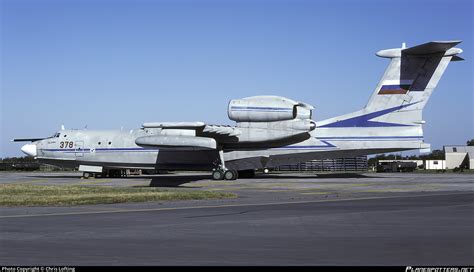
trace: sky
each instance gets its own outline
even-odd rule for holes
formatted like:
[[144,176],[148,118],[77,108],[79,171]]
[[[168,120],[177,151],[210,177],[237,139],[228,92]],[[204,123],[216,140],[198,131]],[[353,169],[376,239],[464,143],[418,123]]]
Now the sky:
[[351,112],[364,107],[388,64],[388,60],[374,56],[378,50],[399,47],[405,42],[410,46],[436,40],[464,40],[459,46],[465,51],[461,54],[465,61],[451,63],[423,112],[425,141],[432,144],[434,150],[446,145],[461,144],[474,137],[473,56],[473,2],[469,0],[429,1],[399,0],[263,1],[195,1],[55,0],[0,0],[1,24],[0,157],[21,156],[21,143],[11,143],[13,138],[50,136],[63,125],[67,128],[110,129],[126,129],[139,128],[143,122],[164,121],[201,121],[213,124],[234,124],[227,117],[227,106],[230,99],[259,95],[280,95],[315,105],[313,117],[316,121]]

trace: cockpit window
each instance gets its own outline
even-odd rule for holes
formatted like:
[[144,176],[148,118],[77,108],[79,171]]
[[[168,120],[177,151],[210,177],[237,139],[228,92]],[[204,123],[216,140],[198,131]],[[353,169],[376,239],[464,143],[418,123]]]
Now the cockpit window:
[[47,138],[58,138],[60,135],[60,133],[55,133],[55,134]]

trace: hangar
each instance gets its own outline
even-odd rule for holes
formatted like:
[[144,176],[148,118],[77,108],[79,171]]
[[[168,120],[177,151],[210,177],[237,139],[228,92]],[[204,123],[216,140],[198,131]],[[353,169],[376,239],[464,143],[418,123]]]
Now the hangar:
[[467,169],[474,169],[474,146],[444,146],[445,155],[446,163],[446,169],[464,168]]

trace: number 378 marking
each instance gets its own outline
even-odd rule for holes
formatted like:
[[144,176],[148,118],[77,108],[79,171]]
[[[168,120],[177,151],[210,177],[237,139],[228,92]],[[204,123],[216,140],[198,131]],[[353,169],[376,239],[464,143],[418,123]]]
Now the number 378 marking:
[[74,144],[73,141],[64,141],[60,142],[60,148],[73,148]]

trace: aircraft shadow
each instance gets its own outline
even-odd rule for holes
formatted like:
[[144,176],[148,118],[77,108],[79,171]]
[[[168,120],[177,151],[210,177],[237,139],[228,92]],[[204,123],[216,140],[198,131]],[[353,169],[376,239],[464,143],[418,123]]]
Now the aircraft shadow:
[[[152,176],[149,187],[168,187],[191,188],[202,188],[197,186],[182,186],[185,184],[190,184],[203,180],[209,180],[211,179],[210,175],[197,175],[175,176],[165,175],[167,176]],[[369,176],[359,173],[326,173],[328,174],[301,175],[291,175],[269,174],[262,175],[257,174],[254,178],[245,178],[246,180],[259,179],[273,179],[277,180],[282,179],[347,179],[370,178],[384,178],[382,177],[377,177]]]
[[[200,186],[192,186],[192,183],[204,180],[211,180],[211,176],[207,174],[191,175],[179,175],[168,174],[164,175],[147,175],[112,178],[113,179],[150,179],[149,185],[139,185],[133,187],[150,187],[173,188],[203,188]],[[347,179],[370,178],[375,178],[379,179],[381,178],[386,178],[382,176],[369,176],[362,173],[316,173],[309,175],[307,174],[303,175],[278,173],[272,173],[268,174],[258,174],[253,178],[245,178],[245,180],[260,179],[268,180],[269,179],[279,180],[284,179],[311,179],[315,180],[322,179]],[[78,179],[81,177],[76,174],[69,175],[49,175],[45,176],[41,175],[32,175],[27,177],[53,179]]]
[[259,175],[257,174],[255,178],[262,179],[317,179],[347,179],[368,178],[383,178],[385,177],[380,177],[368,176],[364,174],[360,173],[325,173],[321,174],[319,173],[315,173],[311,175],[297,175],[275,174],[271,174]]
[[197,175],[187,176],[189,175],[183,176],[172,176],[166,175],[168,176],[153,176],[148,187],[166,187],[170,188],[174,187],[185,188],[202,188],[198,186],[183,186],[183,184],[187,184],[203,180],[207,180],[210,179],[210,175]]

